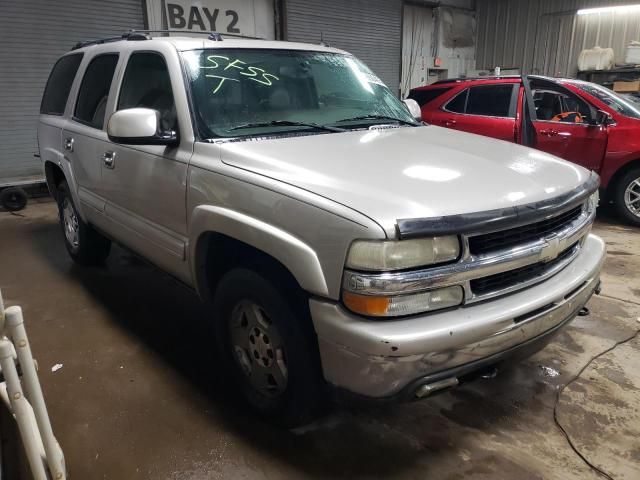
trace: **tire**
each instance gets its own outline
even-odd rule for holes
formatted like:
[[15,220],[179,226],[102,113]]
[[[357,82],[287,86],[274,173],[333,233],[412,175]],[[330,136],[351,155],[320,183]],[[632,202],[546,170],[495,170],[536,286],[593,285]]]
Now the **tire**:
[[640,168],[634,168],[625,174],[617,183],[613,193],[614,197],[614,203],[617,211],[629,224],[636,226],[640,226]]
[[7,211],[12,212],[20,211],[26,207],[28,199],[27,193],[24,189],[17,187],[9,187],[0,191],[0,203]]
[[58,193],[57,197],[59,213],[59,220],[66,248],[72,259],[77,263],[85,266],[102,265],[110,253],[111,241],[100,234],[82,220],[78,213],[67,184],[64,180],[58,187]]
[[259,414],[289,428],[308,423],[316,417],[324,403],[324,382],[321,373],[317,342],[306,303],[299,298],[297,285],[287,289],[290,282],[276,278],[272,280],[264,274],[244,268],[236,268],[225,274],[218,285],[213,302],[215,331],[222,368],[228,374],[236,391],[251,408]]

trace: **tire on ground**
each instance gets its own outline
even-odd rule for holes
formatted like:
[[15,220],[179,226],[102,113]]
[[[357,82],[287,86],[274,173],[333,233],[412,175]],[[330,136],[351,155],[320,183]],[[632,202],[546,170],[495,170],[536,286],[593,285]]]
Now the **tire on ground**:
[[[635,226],[640,226],[640,168],[633,168],[621,177],[614,188],[613,197],[615,206],[619,214],[629,223]],[[635,201],[636,212],[632,212],[627,205],[627,200]],[[633,193],[628,194],[627,190],[632,187],[638,196]]]
[[[258,413],[288,427],[298,426],[309,422],[318,414],[324,403],[324,382],[321,372],[317,343],[308,308],[297,285],[293,286],[280,276],[240,267],[228,271],[219,282],[213,301],[214,322],[219,354],[224,371],[228,373],[237,393]],[[253,386],[246,370],[251,370],[251,375],[267,374],[263,367],[259,354],[255,350],[256,358],[249,352],[251,359],[250,368],[243,367],[237,349],[233,344],[231,327],[234,310],[248,303],[259,306],[270,323],[269,328],[275,327],[275,331],[282,344],[282,356],[285,360],[287,374],[286,387],[282,393],[272,396],[263,393]],[[235,330],[237,336],[243,333],[241,328]],[[249,343],[249,349],[256,348]]]
[[[110,252],[111,245],[111,241],[99,233],[89,225],[82,220],[78,213],[66,181],[63,181],[58,187],[58,193],[57,198],[59,213],[59,219],[66,248],[73,260],[79,264],[87,266],[103,264]],[[65,207],[70,208],[74,215],[77,223],[77,244],[72,244],[67,237],[65,221]]]

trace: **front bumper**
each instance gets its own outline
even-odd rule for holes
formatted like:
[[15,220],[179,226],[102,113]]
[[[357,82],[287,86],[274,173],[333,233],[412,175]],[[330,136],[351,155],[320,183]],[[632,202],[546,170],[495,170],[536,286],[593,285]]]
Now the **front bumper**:
[[503,360],[505,355],[516,355],[523,352],[534,352],[533,345],[545,346],[545,340],[569,322],[587,302],[598,286],[600,273],[606,252],[604,242],[596,235],[588,235],[578,256],[560,272],[544,282],[510,295],[465,307],[422,316],[396,320],[369,320],[352,314],[336,303],[317,299],[310,299],[310,309],[318,338],[324,376],[331,385],[360,396],[378,398],[412,397],[422,385],[445,378],[458,377]]

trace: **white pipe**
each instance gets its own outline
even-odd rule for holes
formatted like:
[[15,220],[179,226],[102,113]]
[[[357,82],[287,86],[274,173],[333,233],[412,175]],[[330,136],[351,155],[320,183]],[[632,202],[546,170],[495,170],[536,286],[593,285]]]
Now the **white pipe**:
[[41,454],[37,446],[38,431],[29,423],[29,404],[24,396],[14,360],[13,359],[11,342],[4,338],[0,340],[0,367],[4,376],[12,412],[16,420],[23,443],[24,448],[33,476],[35,480],[47,480],[45,468]]
[[53,480],[64,480],[66,476],[64,457],[60,446],[54,437],[43,394],[39,381],[23,321],[22,310],[17,306],[12,306],[5,310],[7,333],[15,346],[19,364],[22,369],[22,378],[27,395],[33,408],[38,428],[42,437],[47,463]]
[[1,290],[0,291],[0,338],[3,334],[4,330],[5,319],[4,321],[5,314],[4,305]]

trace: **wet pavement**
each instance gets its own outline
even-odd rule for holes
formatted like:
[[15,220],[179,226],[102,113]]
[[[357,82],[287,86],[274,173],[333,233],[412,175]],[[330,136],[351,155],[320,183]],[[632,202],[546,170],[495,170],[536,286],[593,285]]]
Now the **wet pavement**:
[[[315,424],[293,431],[281,430],[253,418],[230,398],[214,359],[207,312],[191,291],[116,246],[104,268],[81,268],[73,264],[66,253],[57,222],[54,202],[33,203],[17,216],[0,211],[0,285],[7,305],[22,305],[55,433],[64,449],[71,479],[298,479],[302,478],[461,479],[601,479],[573,450],[553,420],[557,390],[568,382],[595,356],[634,334],[640,327],[640,230],[623,226],[611,215],[599,220],[595,230],[607,241],[609,252],[603,276],[603,295],[590,301],[591,316],[578,318],[542,352],[489,380],[468,384],[432,399],[416,403],[363,409],[337,408]],[[636,337],[594,360],[559,396],[556,414],[573,444],[589,461],[617,480],[640,478],[640,338]]]

